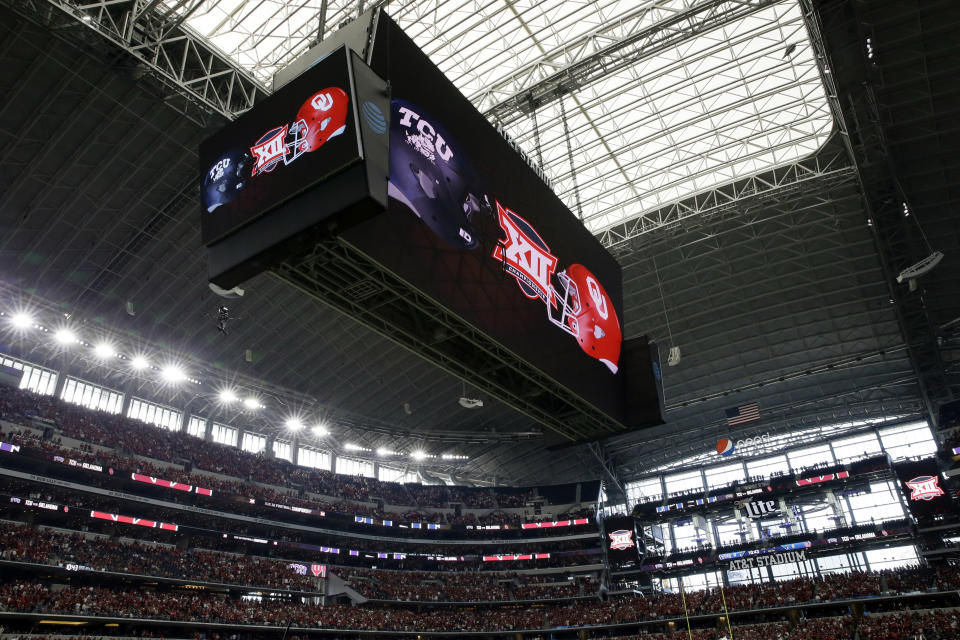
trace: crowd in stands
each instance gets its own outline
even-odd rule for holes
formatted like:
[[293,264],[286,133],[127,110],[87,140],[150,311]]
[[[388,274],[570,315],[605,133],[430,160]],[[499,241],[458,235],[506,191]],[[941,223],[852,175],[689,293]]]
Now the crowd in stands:
[[584,577],[569,581],[564,574],[552,574],[533,576],[505,573],[447,572],[394,571],[386,570],[336,568],[336,574],[347,581],[350,586],[368,598],[405,601],[439,601],[454,602],[538,600],[587,596],[596,597],[597,583],[591,578]]
[[[31,498],[56,505],[69,507],[69,514],[57,520],[57,525],[72,528],[88,527],[110,533],[119,529],[132,537],[158,536],[153,530],[114,524],[111,520],[90,520],[88,511],[95,510],[175,524],[184,535],[201,535],[207,543],[223,548],[219,543],[221,533],[270,539],[285,548],[300,548],[299,543],[335,546],[341,553],[316,558],[311,561],[327,562],[339,557],[346,561],[349,549],[369,554],[385,552],[408,554],[404,567],[414,568],[414,557],[425,554],[457,555],[473,566],[479,563],[484,555],[499,554],[527,554],[535,551],[551,553],[551,558],[536,561],[537,566],[558,566],[591,563],[594,559],[583,560],[582,554],[594,555],[599,552],[597,539],[591,536],[568,540],[547,538],[533,548],[527,543],[505,541],[494,544],[466,544],[438,540],[429,547],[404,540],[391,540],[386,547],[382,540],[336,535],[304,535],[296,529],[282,529],[265,525],[255,525],[229,518],[212,519],[207,514],[161,506],[122,502],[115,497],[89,493],[79,493],[55,485],[39,484],[26,480],[4,478],[0,494]],[[0,513],[11,519],[19,519],[25,506],[5,500],[0,502]],[[169,541],[174,534],[170,531],[159,534],[162,540]],[[69,524],[62,524],[64,518],[69,518]]]
[[799,620],[795,625],[788,622],[776,622],[757,624],[732,624],[732,630],[721,624],[719,629],[691,629],[683,628],[672,632],[625,636],[620,636],[611,640],[692,640],[714,640],[729,639],[731,630],[736,640],[853,640],[855,623],[851,616]]
[[[56,425],[62,436],[82,441],[81,449],[66,449],[53,442],[44,441],[28,430],[9,429],[3,436],[12,442],[39,448],[47,452],[109,467],[128,469],[135,462],[131,471],[204,487],[220,492],[331,512],[365,516],[402,522],[427,522],[463,525],[519,525],[523,522],[541,520],[535,516],[502,509],[522,509],[536,493],[533,489],[525,491],[403,484],[297,466],[282,459],[274,459],[147,424],[118,415],[86,409],[54,398],[0,385],[0,419],[19,424],[28,424],[31,418],[40,418]],[[132,458],[130,453],[174,465],[183,458],[190,460],[197,472],[190,473],[176,467],[159,466],[138,458]],[[453,503],[472,509],[491,510],[481,514],[460,514],[424,510],[448,508]],[[542,519],[562,519],[585,516],[587,509],[576,513],[552,515]],[[381,505],[410,505],[412,509],[404,511],[385,511]],[[301,490],[335,499],[307,499],[300,495]],[[239,478],[235,480],[210,475],[202,471]],[[103,451],[101,446],[115,451]]]
[[872,615],[864,616],[858,627],[859,640],[902,640],[918,638],[925,640],[944,640],[960,638],[960,613],[956,610],[945,611],[933,610],[921,612],[899,612],[890,614]]
[[[69,533],[11,522],[0,522],[0,559],[51,565],[73,563],[98,570],[124,572],[151,576],[192,579],[211,582],[270,588],[315,591],[316,585],[312,576],[299,575],[290,566],[288,561],[201,550],[183,550],[171,545],[108,538],[81,533]],[[336,573],[367,597],[377,599],[431,601],[478,601],[562,598],[596,594],[596,583],[588,580],[568,581],[564,575],[528,576],[517,574],[479,574],[475,572],[431,572],[376,570],[337,568]]]
[[[189,594],[116,590],[99,587],[67,587],[55,590],[39,583],[24,582],[0,585],[0,609],[8,611],[81,614],[259,624],[287,624],[306,626],[393,631],[402,630],[473,631],[587,626],[682,618],[686,610],[692,615],[724,612],[718,589],[648,597],[630,597],[602,602],[573,601],[568,604],[527,608],[447,608],[422,610],[338,605],[320,607],[290,599],[229,601],[212,594]],[[733,611],[850,597],[877,595],[888,574],[851,573],[815,579],[799,579],[790,582],[732,587],[726,590],[726,607]],[[867,616],[861,626],[860,639],[897,640],[920,628],[936,629],[942,637],[949,632],[956,633],[958,618],[956,611],[942,612],[900,612]],[[751,625],[735,636],[743,640],[808,638],[849,640],[852,636],[852,617],[801,620],[797,626]],[[928,588],[937,586],[941,578],[933,569],[913,569],[910,580],[925,574]],[[698,631],[698,638],[719,638],[714,631]],[[464,574],[465,586],[471,574]]]
[[299,575],[283,561],[200,550],[184,550],[168,545],[115,539],[79,533],[63,533],[32,526],[0,521],[0,559],[51,565],[72,563],[100,570],[251,586],[310,591],[316,591],[315,579],[311,576]]

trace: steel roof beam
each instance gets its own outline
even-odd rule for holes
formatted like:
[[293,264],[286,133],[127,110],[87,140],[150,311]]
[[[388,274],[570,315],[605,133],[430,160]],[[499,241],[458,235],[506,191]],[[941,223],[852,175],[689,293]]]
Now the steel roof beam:
[[813,44],[816,51],[829,100],[862,191],[866,217],[877,247],[878,257],[916,377],[929,422],[936,425],[938,405],[952,398],[933,326],[920,291],[908,292],[894,280],[896,274],[926,255],[926,250],[916,237],[915,222],[904,216],[901,207],[907,199],[900,186],[895,166],[890,155],[875,93],[875,84],[882,82],[880,69],[867,57],[865,41],[870,28],[858,15],[858,2],[838,3],[825,0],[801,0]]
[[232,119],[251,108],[255,102],[270,92],[251,75],[180,23],[185,16],[161,16],[156,13],[156,0],[1,0],[14,10],[31,19],[54,29],[64,37],[87,44],[95,36],[128,54],[135,65],[135,73],[149,75],[168,92],[168,104],[203,126],[210,123],[211,115]]
[[[635,64],[647,56],[749,15],[776,0],[745,0],[736,4],[723,0],[707,0],[682,11],[673,12],[654,23],[636,30],[648,15],[661,9],[655,5],[647,5],[598,31],[591,32],[550,52],[507,77],[479,95],[471,96],[471,101],[480,104],[497,101],[483,113],[489,120],[505,122],[512,116],[527,113],[585,85]],[[629,35],[611,44],[604,44],[604,33],[626,31]]]

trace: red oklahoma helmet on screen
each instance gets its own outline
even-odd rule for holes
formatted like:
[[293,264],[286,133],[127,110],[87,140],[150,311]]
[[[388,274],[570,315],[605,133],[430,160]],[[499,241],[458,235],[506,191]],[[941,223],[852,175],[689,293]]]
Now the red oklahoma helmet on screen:
[[294,136],[294,151],[296,155],[316,150],[330,139],[342,133],[346,127],[349,100],[345,91],[338,87],[328,87],[314,94],[301,106],[291,130]]
[[622,340],[622,332],[615,308],[604,288],[590,270],[583,265],[574,263],[562,272],[558,276],[565,289],[563,296],[563,308],[561,319],[565,329],[575,337],[582,350],[588,355],[600,361],[614,373],[618,371]]

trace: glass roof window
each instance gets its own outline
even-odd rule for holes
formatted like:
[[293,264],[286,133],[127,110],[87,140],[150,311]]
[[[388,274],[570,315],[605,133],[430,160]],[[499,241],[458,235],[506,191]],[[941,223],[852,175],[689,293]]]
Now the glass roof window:
[[[654,218],[656,210],[701,192],[813,155],[830,136],[833,121],[797,0],[769,4],[760,0],[719,2],[708,0],[600,0],[586,4],[556,0],[518,0],[514,2],[480,2],[476,0],[401,0],[385,3],[386,9],[481,112],[496,118],[532,157],[540,159],[558,194],[593,233],[642,217]],[[203,0],[198,3],[162,0],[167,9],[185,17],[184,23],[269,86],[272,75],[316,42],[322,4],[327,4],[326,33],[356,14],[356,2],[312,0]],[[517,97],[572,76],[578,72],[576,85],[541,101],[534,110],[509,107]],[[576,63],[591,60],[587,72]]]

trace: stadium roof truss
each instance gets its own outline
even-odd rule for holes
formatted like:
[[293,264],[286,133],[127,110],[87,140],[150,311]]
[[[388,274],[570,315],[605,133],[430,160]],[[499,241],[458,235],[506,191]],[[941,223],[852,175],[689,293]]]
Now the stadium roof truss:
[[[698,193],[812,156],[829,137],[833,122],[798,3],[794,0],[522,1],[410,0],[380,3],[491,121],[499,122],[545,170],[559,195],[595,234],[617,228],[603,238],[609,243],[653,230],[664,224],[663,208]],[[49,5],[99,31],[138,57],[146,68],[191,104],[231,118],[247,109],[268,90],[273,74],[364,9],[364,2],[309,0],[31,0],[34,5]]]

